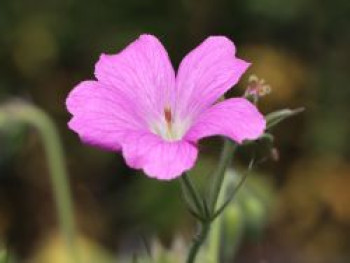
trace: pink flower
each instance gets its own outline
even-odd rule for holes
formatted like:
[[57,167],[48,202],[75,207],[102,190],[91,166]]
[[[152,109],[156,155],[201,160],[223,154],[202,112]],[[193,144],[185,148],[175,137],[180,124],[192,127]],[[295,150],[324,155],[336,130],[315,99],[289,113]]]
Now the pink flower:
[[74,88],[69,95],[66,102],[68,110],[73,116],[69,123],[69,127],[78,134],[83,142],[114,151],[121,151],[127,164],[132,168],[141,169],[150,177],[165,180],[173,179],[193,167],[198,155],[197,142],[202,138],[215,135],[227,136],[238,143],[258,138],[265,130],[265,120],[253,104],[243,98],[233,98],[217,103],[218,99],[237,82],[250,64],[235,57],[235,46],[228,38],[220,36],[210,37],[186,56],[181,63],[176,76],[167,53],[158,39],[151,35],[142,35],[117,55],[108,55],[102,54],[95,67],[96,80],[83,81]]

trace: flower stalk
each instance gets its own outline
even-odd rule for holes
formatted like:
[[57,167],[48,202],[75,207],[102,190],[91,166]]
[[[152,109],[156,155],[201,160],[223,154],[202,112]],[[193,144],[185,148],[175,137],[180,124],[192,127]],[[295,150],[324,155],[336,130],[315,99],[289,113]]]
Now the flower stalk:
[[194,263],[198,254],[200,248],[205,241],[207,237],[212,224],[216,217],[216,207],[218,200],[219,196],[222,196],[221,192],[224,180],[226,170],[229,165],[233,155],[236,148],[236,144],[229,139],[225,139],[223,148],[219,162],[217,168],[212,177],[212,180],[209,198],[209,204],[206,199],[201,198],[197,191],[189,179],[189,177],[185,174],[181,177],[181,181],[183,186],[183,191],[186,196],[185,190],[189,193],[187,195],[190,200],[192,200],[188,203],[193,203],[197,207],[199,215],[199,227],[198,234],[195,236],[187,258],[187,263]]
[[194,237],[192,245],[187,258],[186,263],[194,263],[200,248],[206,239],[210,229],[211,223],[209,219],[208,221],[204,221],[199,224],[199,230],[198,234]]
[[215,213],[215,210],[219,195],[221,190],[225,175],[225,172],[231,161],[234,153],[237,146],[234,142],[230,140],[225,138],[224,140],[224,144],[220,159],[219,160],[218,166],[212,177],[212,180],[209,198],[209,208],[212,215],[216,214]]
[[180,182],[182,187],[182,191],[184,196],[185,201],[187,202],[190,210],[194,215],[200,218],[202,218],[202,216],[204,212],[204,208],[202,205],[202,199],[197,190],[191,179],[186,172],[180,178]]

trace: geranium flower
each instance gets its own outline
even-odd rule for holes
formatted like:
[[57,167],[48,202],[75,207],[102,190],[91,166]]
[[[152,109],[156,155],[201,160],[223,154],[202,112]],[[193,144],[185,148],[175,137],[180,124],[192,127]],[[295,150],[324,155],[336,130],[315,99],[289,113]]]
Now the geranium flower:
[[237,82],[250,64],[235,57],[235,46],[228,38],[220,36],[209,37],[183,59],[176,75],[166,51],[158,39],[151,35],[142,35],[118,54],[110,55],[102,54],[95,67],[95,80],[83,81],[74,88],[69,95],[66,102],[68,110],[73,116],[69,123],[69,127],[78,134],[83,142],[106,149],[121,152],[126,162],[130,167],[143,170],[147,176],[163,180],[169,180],[177,177],[194,166],[198,153],[197,142],[202,138],[215,135],[226,136],[239,143],[243,141],[257,139],[265,130],[265,120],[253,104],[243,98],[233,98],[220,102],[216,101]]

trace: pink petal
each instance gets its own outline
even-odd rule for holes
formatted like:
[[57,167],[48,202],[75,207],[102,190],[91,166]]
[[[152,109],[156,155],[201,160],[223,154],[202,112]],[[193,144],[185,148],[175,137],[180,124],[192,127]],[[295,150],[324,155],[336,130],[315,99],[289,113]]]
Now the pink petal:
[[74,130],[84,142],[107,149],[116,150],[120,150],[120,138],[126,131],[133,130],[143,130],[146,125],[144,119],[137,113],[133,111],[132,103],[116,92],[112,87],[101,84],[95,81],[84,81],[77,85],[68,96],[66,101],[67,109],[74,116],[68,124],[70,129]]
[[228,99],[213,106],[202,113],[188,132],[185,137],[187,140],[196,142],[203,137],[218,135],[227,136],[238,143],[242,143],[245,140],[252,140],[256,139],[262,135],[266,126],[266,122],[263,115],[259,112],[255,106],[247,100],[242,98],[235,98],[231,99]]
[[180,65],[176,81],[177,97],[180,102],[177,106],[177,112],[181,117],[190,115],[195,116],[218,100],[225,92],[238,82],[241,76],[246,70],[250,64],[242,60],[235,57],[236,50],[232,41],[222,36],[208,37],[205,41],[192,51],[184,58]]
[[175,85],[175,74],[171,64],[170,60],[166,51],[158,39],[151,35],[141,35],[139,38],[128,46],[121,52],[115,55],[102,55],[96,65],[95,70],[95,74],[99,82],[112,86],[126,97],[134,101],[134,107],[144,115],[146,119],[151,120],[163,117],[164,109],[165,105],[173,103],[173,92]]
[[130,133],[123,139],[122,148],[123,155],[128,165],[133,168],[138,169],[142,169],[149,177],[161,180],[170,180],[179,176],[184,172],[192,168],[197,158],[198,149],[191,143],[186,141],[164,141],[158,136],[149,132],[139,133],[141,132],[133,132],[135,133]]

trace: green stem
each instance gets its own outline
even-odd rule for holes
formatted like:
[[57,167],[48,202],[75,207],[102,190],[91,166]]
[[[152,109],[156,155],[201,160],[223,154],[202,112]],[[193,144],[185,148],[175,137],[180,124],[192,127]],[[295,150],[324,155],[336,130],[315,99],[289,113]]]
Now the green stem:
[[190,178],[187,173],[184,173],[180,178],[180,180],[185,198],[189,199],[190,205],[194,204],[196,211],[195,211],[199,216],[203,217],[203,210],[201,198],[195,186]]
[[[187,259],[187,263],[191,263],[195,262],[196,257],[201,246],[204,242],[207,237],[212,221],[212,217],[215,213],[216,204],[221,190],[226,170],[232,158],[236,146],[233,142],[228,139],[225,139],[223,148],[217,169],[213,175],[212,180],[210,196],[209,203],[209,215],[204,215],[205,220],[201,221],[200,227],[199,234],[195,237]],[[196,190],[192,195],[190,190],[191,197],[196,204],[200,200],[196,194]],[[185,176],[182,180],[186,183],[187,177]],[[190,189],[193,188],[189,186]]]
[[12,102],[14,103],[9,103],[0,110],[0,117],[4,117],[9,121],[13,121],[23,122],[35,127],[40,134],[47,157],[48,166],[56,204],[60,227],[72,263],[79,262],[76,241],[76,237],[72,201],[67,172],[65,164],[64,156],[57,130],[51,119],[41,110],[31,105],[19,102]]
[[236,148],[236,144],[232,141],[228,139],[225,139],[223,148],[219,162],[216,170],[212,177],[213,182],[212,180],[209,203],[210,214],[211,212],[212,216],[215,212],[215,210],[219,194],[222,187],[222,184],[225,176],[225,172],[230,163],[231,160],[234,152]]
[[210,228],[210,221],[205,221],[207,222],[202,222],[200,225],[199,233],[194,238],[188,257],[186,261],[186,263],[194,263],[196,259],[196,257],[198,253],[200,248],[206,239],[207,236]]

